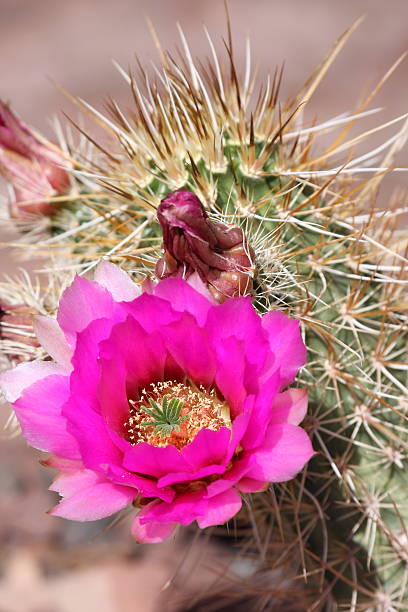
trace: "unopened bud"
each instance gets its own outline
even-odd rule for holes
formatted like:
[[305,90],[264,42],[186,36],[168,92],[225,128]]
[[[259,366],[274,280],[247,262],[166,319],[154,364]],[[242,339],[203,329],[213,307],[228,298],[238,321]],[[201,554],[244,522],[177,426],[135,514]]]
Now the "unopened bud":
[[58,153],[57,149],[40,141],[29,128],[12,113],[8,106],[0,101],[0,174],[12,185],[14,192],[14,199],[10,204],[10,214],[15,218],[21,218],[26,213],[46,215],[52,215],[57,207],[50,200],[53,196],[60,195],[66,192],[69,186],[69,174],[62,166],[66,163],[62,155]]
[[252,290],[253,278],[253,250],[246,244],[243,230],[211,219],[196,195],[188,191],[181,190],[171,193],[161,201],[157,214],[163,233],[163,255],[156,264],[156,276],[161,279],[179,275],[187,280],[193,273],[197,273],[213,295],[214,299],[220,303],[229,298],[247,294]]
[[0,301],[0,339],[7,347],[7,354],[13,359],[17,361],[24,360],[28,349],[40,346],[34,333],[33,326],[33,315],[39,314],[34,309],[24,304],[10,305],[3,301]]

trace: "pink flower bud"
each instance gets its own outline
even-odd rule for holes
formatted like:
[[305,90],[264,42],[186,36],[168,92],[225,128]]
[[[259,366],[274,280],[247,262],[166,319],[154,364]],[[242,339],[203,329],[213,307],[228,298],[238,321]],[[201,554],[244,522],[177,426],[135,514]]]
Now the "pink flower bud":
[[[33,316],[39,313],[34,309],[24,304],[11,305],[5,302],[0,300],[0,341],[7,341],[11,347],[15,345],[24,345],[28,347],[40,347],[38,341],[34,334],[33,323]],[[16,349],[15,355],[13,351],[10,347],[8,353],[15,361],[19,361],[23,359],[21,350]]]
[[63,194],[69,188],[69,174],[62,166],[66,163],[62,155],[57,152],[52,146],[40,141],[29,128],[12,113],[8,106],[0,101],[0,172],[13,187],[15,200],[10,203],[10,212],[13,217],[19,218],[26,213],[35,213],[45,215],[49,215],[55,212],[55,204],[49,201],[51,197]]
[[210,219],[202,204],[196,195],[188,191],[181,190],[171,193],[163,199],[158,209],[157,216],[163,232],[163,255],[156,264],[156,274],[159,279],[176,276],[187,278],[196,272],[209,289],[216,301],[221,303],[228,298],[246,294],[251,291],[253,279],[253,250],[246,244],[244,234],[240,228],[227,225]]

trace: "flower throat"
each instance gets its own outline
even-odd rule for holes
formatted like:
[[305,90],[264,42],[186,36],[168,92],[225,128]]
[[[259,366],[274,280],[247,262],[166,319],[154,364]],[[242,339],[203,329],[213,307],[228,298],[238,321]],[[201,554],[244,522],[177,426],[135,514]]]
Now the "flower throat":
[[172,445],[180,449],[192,441],[201,429],[217,430],[223,427],[231,427],[229,407],[218,398],[214,389],[208,390],[202,386],[198,387],[174,381],[161,381],[156,383],[151,383],[150,387],[141,391],[139,400],[129,400],[129,419],[124,423],[125,435],[132,445],[142,442],[161,447]]

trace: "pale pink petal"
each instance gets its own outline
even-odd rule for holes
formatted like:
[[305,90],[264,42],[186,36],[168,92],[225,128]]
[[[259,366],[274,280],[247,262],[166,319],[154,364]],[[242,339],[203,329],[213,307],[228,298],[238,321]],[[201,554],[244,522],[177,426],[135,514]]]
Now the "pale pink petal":
[[306,414],[308,403],[308,395],[306,389],[292,388],[276,395],[272,403],[271,423],[288,423],[294,425],[299,425],[303,420]]
[[102,261],[97,267],[95,271],[94,280],[108,290],[114,299],[114,300],[119,302],[124,301],[130,301],[141,295],[141,287],[130,279],[130,277],[127,273],[117,266],[107,261]]
[[255,450],[251,456],[251,468],[246,475],[247,477],[262,481],[275,482],[281,482],[289,480],[293,478],[302,470],[305,465],[314,454],[310,439],[307,434],[302,428],[288,424],[272,424],[267,430],[265,439],[261,448]]
[[6,399],[11,403],[20,397],[24,390],[40,379],[56,374],[65,374],[67,370],[63,367],[50,361],[36,361],[19,364],[16,368],[0,373],[0,388],[3,392]]
[[48,513],[52,515],[78,521],[92,521],[100,519],[113,514],[130,504],[135,497],[135,490],[128,487],[115,485],[108,482],[99,482],[86,488],[82,488],[72,495],[64,499]]
[[144,514],[148,513],[152,506],[158,502],[152,502],[139,511],[132,524],[131,532],[133,536],[138,542],[147,543],[159,543],[171,536],[177,526],[177,523],[171,523],[149,522],[142,524],[139,520],[143,518]]
[[279,370],[282,381],[282,386],[286,386],[292,383],[299,369],[305,364],[306,358],[306,348],[301,337],[300,331],[299,322],[288,317],[280,311],[272,311],[263,316],[262,321],[262,325],[267,334],[271,351],[274,355],[274,359],[268,370],[264,375],[264,378],[269,377],[272,372]]
[[[155,295],[169,301],[173,309],[180,312],[187,312],[193,315],[200,326],[204,326],[208,312],[213,303],[213,300],[210,301],[207,296],[204,297],[201,292],[192,287],[191,283],[179,278],[171,278],[163,280],[157,284],[154,290]],[[208,295],[208,290],[205,291]]]
[[50,356],[58,363],[70,371],[72,370],[71,360],[73,352],[66,339],[56,319],[47,316],[39,315],[34,317],[33,323],[34,331],[40,343]]
[[106,479],[92,470],[81,468],[83,469],[75,470],[70,469],[59,474],[54,480],[49,489],[50,490],[58,493],[63,497],[68,497],[78,492],[83,489],[87,489],[94,486],[96,484],[102,482],[106,482]]
[[204,515],[197,517],[197,522],[200,528],[205,528],[210,526],[223,524],[229,520],[238,513],[242,505],[242,500],[240,494],[235,489],[231,489],[208,500],[206,509]]
[[65,376],[53,375],[37,381],[24,391],[20,398],[15,402],[14,407],[25,438],[34,447],[41,450],[50,452],[60,457],[71,459],[80,459],[78,444],[74,437],[68,432],[66,419],[61,415],[62,407],[69,396],[69,378]]
[[217,302],[207,287],[207,286],[201,279],[197,272],[195,272],[188,277],[187,282],[190,286],[202,295],[213,304],[217,304]]
[[75,347],[76,335],[87,327],[89,323],[96,319],[112,317],[114,309],[114,303],[111,294],[103,287],[97,283],[78,276],[76,276],[72,284],[64,292],[61,298],[57,316],[57,320],[67,339],[70,345]]

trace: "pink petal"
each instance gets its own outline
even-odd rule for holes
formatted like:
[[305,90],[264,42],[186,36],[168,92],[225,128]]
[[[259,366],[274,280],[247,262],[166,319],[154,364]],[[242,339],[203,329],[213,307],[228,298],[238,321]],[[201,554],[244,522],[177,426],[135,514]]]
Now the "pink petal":
[[103,287],[97,283],[78,276],[76,276],[72,284],[64,292],[61,299],[57,316],[57,320],[68,341],[71,346],[75,346],[76,335],[87,327],[92,320],[103,318],[111,318],[114,310],[114,303],[111,294]]
[[107,466],[101,466],[101,468],[108,479],[115,484],[129,486],[137,489],[143,497],[148,497],[152,498],[157,497],[163,501],[170,502],[175,498],[175,491],[169,488],[159,488],[156,481],[131,473],[116,465],[109,465]]
[[12,403],[21,396],[24,390],[40,379],[45,378],[51,375],[59,374],[63,375],[67,372],[65,368],[52,362],[38,361],[19,364],[16,368],[0,373],[0,387],[8,401]]
[[203,515],[208,504],[207,500],[204,499],[205,489],[197,491],[180,494],[170,503],[163,502],[151,506],[149,511],[145,512],[143,516],[140,516],[140,524],[146,524],[150,522],[169,523],[173,522],[188,525],[199,516]]
[[141,295],[141,287],[131,280],[130,276],[124,271],[117,266],[107,261],[102,261],[97,267],[95,271],[94,280],[100,285],[106,288],[110,293],[115,301],[130,301]]
[[276,395],[273,401],[271,418],[270,423],[288,423],[294,425],[299,425],[306,415],[308,403],[308,395],[306,389],[292,388]]
[[310,440],[306,432],[302,428],[288,424],[271,424],[266,433],[266,437],[262,447],[253,452],[251,459],[251,468],[246,476],[260,481],[279,482],[290,480],[298,474],[313,455],[314,453]]
[[245,477],[248,472],[251,468],[249,455],[245,455],[233,464],[230,470],[229,470],[221,477],[208,485],[207,488],[206,498],[212,498],[229,490],[240,482],[243,477]]
[[262,325],[267,334],[270,346],[275,358],[265,375],[269,377],[271,373],[279,369],[282,380],[282,386],[286,386],[292,383],[298,371],[304,364],[306,360],[306,348],[301,337],[300,332],[299,322],[288,317],[280,311],[272,311],[263,316],[262,321]]
[[205,528],[214,525],[223,524],[229,520],[238,513],[242,505],[242,499],[238,492],[234,489],[231,489],[208,500],[207,506],[204,515],[197,518],[197,522],[200,528]]
[[47,316],[39,315],[33,319],[34,332],[43,347],[52,358],[58,363],[70,371],[72,370],[71,360],[72,356],[72,349],[69,345],[56,319]]
[[159,330],[163,326],[179,319],[180,315],[172,307],[169,301],[160,298],[146,293],[144,293],[133,302],[122,303],[121,307],[127,315],[129,315],[148,333]]
[[234,490],[226,491],[210,499],[206,499],[205,489],[197,491],[185,493],[178,496],[170,503],[163,503],[155,504],[140,517],[140,524],[157,523],[179,523],[185,525],[190,524],[193,520],[197,520],[198,525],[202,528],[212,525],[221,524],[227,521],[239,511],[242,502],[239,494]]
[[195,472],[180,472],[168,474],[164,476],[158,480],[158,486],[163,487],[170,486],[182,482],[193,482],[204,478],[208,476],[224,474],[226,467],[222,465],[214,464],[201,468]]
[[165,346],[176,362],[184,372],[186,377],[190,379],[198,386],[201,384],[208,388],[213,383],[215,375],[216,369],[214,354],[210,347],[206,331],[198,327],[196,321],[192,315],[184,313],[180,315],[180,319],[161,328],[160,332],[164,340]]
[[105,479],[96,473],[94,471],[82,468],[83,469],[74,470],[70,469],[59,474],[54,480],[49,489],[49,490],[57,492],[63,497],[71,496],[81,490],[91,487],[100,482],[106,482],[106,479]]
[[195,469],[204,467],[210,464],[222,463],[226,456],[231,438],[231,430],[227,427],[222,427],[217,431],[206,429],[202,429],[196,436],[193,441],[184,447],[181,452],[183,456]]
[[209,290],[206,285],[201,279],[197,272],[195,272],[188,277],[187,282],[190,286],[202,295],[213,304],[218,304]]
[[146,513],[148,513],[151,508],[157,502],[152,502],[146,506],[138,513],[133,522],[131,532],[136,540],[143,543],[158,543],[166,539],[171,536],[177,526],[177,523],[171,523],[149,522],[142,524],[140,521]]
[[[104,361],[109,362],[116,360],[120,363],[121,375],[117,369],[117,376],[126,376],[125,381],[129,397],[134,392],[142,389],[151,383],[163,379],[164,373],[164,366],[167,353],[161,337],[157,332],[146,332],[139,323],[131,315],[125,321],[114,326],[108,339],[100,343],[99,355],[102,365]],[[111,383],[115,382],[109,372],[109,366],[101,366],[104,378],[109,377]],[[115,387],[111,387],[112,396],[115,392]]]
[[187,472],[192,471],[193,467],[174,446],[170,445],[163,447],[156,447],[144,442],[140,442],[125,452],[122,465],[126,469],[143,475],[147,475],[159,478],[171,472]]
[[66,419],[61,415],[61,410],[69,395],[69,378],[65,376],[53,375],[37,381],[24,391],[21,397],[15,402],[14,407],[24,435],[29,444],[37,449],[50,452],[60,457],[71,459],[79,459],[80,455],[78,445],[74,437],[68,432]]
[[52,515],[78,521],[91,521],[100,519],[111,515],[125,507],[135,498],[135,490],[133,489],[112,484],[108,482],[98,482],[88,487],[80,489],[69,497],[64,499],[48,513]]
[[[179,312],[187,312],[194,316],[200,327],[204,326],[208,312],[213,302],[209,300],[207,296],[204,297],[200,291],[193,288],[191,283],[179,278],[171,278],[160,281],[156,286],[154,291],[155,295],[169,301],[173,309]],[[207,289],[205,293],[209,293]]]
[[232,337],[241,342],[243,352],[247,366],[245,373],[244,385],[248,393],[255,393],[258,388],[258,377],[270,352],[269,345],[262,326],[262,320],[256,313],[249,298],[231,298],[220,305],[214,306],[209,310],[206,328],[210,335],[211,340],[214,346],[221,344],[226,339]]
[[244,350],[241,342],[234,337],[229,337],[220,342],[215,345],[215,349],[217,362],[215,382],[217,387],[227,402],[231,412],[232,417],[237,416],[241,411],[247,394],[244,385],[245,370],[247,366],[244,356]]
[[278,391],[281,387],[281,380],[279,372],[276,372],[264,383],[256,397],[249,422],[245,434],[242,439],[241,443],[244,449],[250,449],[258,447],[262,442],[265,436],[266,431],[272,416],[272,407],[274,399]]

